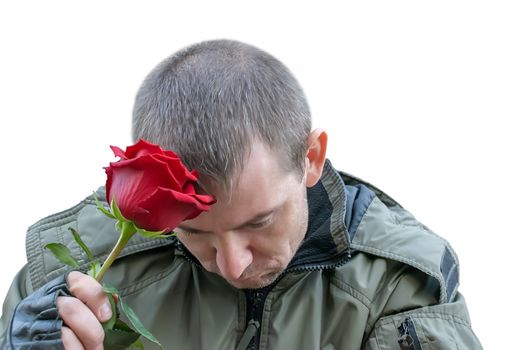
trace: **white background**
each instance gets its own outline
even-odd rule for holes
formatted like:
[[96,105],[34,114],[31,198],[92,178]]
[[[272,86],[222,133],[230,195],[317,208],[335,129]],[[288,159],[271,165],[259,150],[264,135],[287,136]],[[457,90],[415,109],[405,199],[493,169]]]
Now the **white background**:
[[324,2],[265,1],[261,2],[190,1],[176,2],[93,1],[89,2],[51,1],[2,2],[0,6],[0,134],[1,163],[0,296],[2,300],[13,277],[25,261],[24,242],[25,228],[43,216],[72,206],[105,181],[102,167],[114,159],[108,145],[126,146],[130,143],[130,115],[135,93],[145,75],[162,59],[183,46],[206,39],[231,38],[254,44],[280,58],[298,77],[310,101],[315,126],[325,128],[329,134],[329,156],[335,166],[371,182],[395,198],[417,218],[452,243],[461,259],[461,287],[469,306],[474,329],[487,349],[510,349],[522,337],[523,297],[524,174],[523,168],[525,99],[525,11],[521,1],[408,1]]

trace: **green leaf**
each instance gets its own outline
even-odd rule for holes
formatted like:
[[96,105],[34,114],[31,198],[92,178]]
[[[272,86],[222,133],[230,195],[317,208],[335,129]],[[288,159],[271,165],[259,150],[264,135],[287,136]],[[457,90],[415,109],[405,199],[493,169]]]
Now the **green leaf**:
[[140,228],[134,224],[134,227],[139,234],[146,238],[166,238],[174,235],[175,234],[169,235],[167,235],[163,233],[165,231],[148,231],[141,228]]
[[115,200],[113,199],[112,198],[111,205],[111,210],[115,218],[120,221],[130,221],[124,217],[121,212]]
[[131,344],[129,348],[132,349],[137,349],[144,350],[144,345],[140,338],[139,338],[132,344]]
[[76,242],[86,254],[90,262],[93,262],[93,256],[91,251],[83,241],[77,231],[71,227],[68,227],[68,229],[71,233],[73,236]]
[[104,349],[119,350],[124,350],[134,346],[140,338],[140,333],[135,332],[130,328],[123,322],[121,320],[117,320],[116,324],[114,329],[105,330]]
[[112,312],[112,317],[107,321],[103,323],[102,322],[102,326],[105,331],[113,329],[118,317],[118,314],[116,305],[112,293],[106,292],[109,301],[111,306]]
[[117,219],[116,218],[108,209],[104,207],[102,203],[99,201],[95,192],[93,192],[93,196],[96,203],[97,208],[103,213],[107,216],[113,219]]
[[119,304],[121,309],[130,321],[134,329],[147,339],[156,344],[162,349],[163,348],[159,341],[148,331],[139,319],[135,312],[125,303],[123,302],[122,298],[119,298]]
[[159,238],[163,238],[176,237],[177,235],[177,233],[175,232],[173,232],[169,234],[163,234],[162,237]]
[[118,294],[116,295],[120,296],[119,292],[115,287],[110,285],[111,284],[105,283],[103,285],[103,290],[105,293],[114,294]]
[[119,220],[117,220],[116,224],[115,222],[115,227],[118,233],[119,231],[121,234],[122,230],[123,222]]
[[125,322],[120,319],[117,319],[113,328],[113,329],[118,330],[129,332],[136,332],[131,328]]
[[137,335],[137,339],[133,343],[129,345],[129,349],[134,349],[132,348],[144,350],[144,345],[140,338],[140,333],[136,332],[127,325],[126,323],[119,319],[118,318],[113,328],[113,330],[117,330],[125,332],[132,333]]
[[80,265],[76,259],[72,255],[70,250],[64,245],[60,243],[49,243],[44,246],[44,248],[50,250],[53,255],[61,262],[71,267],[78,268]]

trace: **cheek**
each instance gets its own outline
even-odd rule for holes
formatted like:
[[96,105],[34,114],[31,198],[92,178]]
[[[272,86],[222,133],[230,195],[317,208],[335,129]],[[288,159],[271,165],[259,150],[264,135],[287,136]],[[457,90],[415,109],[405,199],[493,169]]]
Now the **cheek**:
[[301,226],[290,223],[281,222],[281,223],[264,232],[261,232],[253,237],[252,242],[252,251],[254,255],[254,261],[269,261],[271,260],[279,262],[281,264],[287,264],[291,259],[295,253],[298,246],[304,236],[304,232]]
[[209,241],[210,240],[203,239],[206,237],[194,237],[187,234],[179,234],[178,237],[179,239],[190,252],[193,255],[204,265],[207,267],[210,261],[215,261],[215,249]]

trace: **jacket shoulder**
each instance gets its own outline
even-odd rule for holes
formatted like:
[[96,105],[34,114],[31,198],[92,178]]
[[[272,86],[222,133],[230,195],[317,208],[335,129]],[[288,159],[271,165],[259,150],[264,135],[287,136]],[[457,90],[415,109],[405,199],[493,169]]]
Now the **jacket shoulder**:
[[[118,240],[119,234],[115,227],[115,221],[107,217],[97,209],[93,195],[86,198],[76,205],[64,211],[48,216],[29,227],[26,237],[26,252],[28,264],[28,275],[35,290],[50,280],[67,271],[68,267],[57,261],[51,253],[43,247],[49,243],[61,243],[69,248],[74,258],[81,264],[80,269],[87,269],[89,263],[86,256],[74,240],[69,228],[76,230],[81,236],[83,240],[92,252],[95,260],[103,261]],[[135,235],[130,241],[119,257],[127,256],[142,251],[172,244],[170,239],[146,239],[139,235]],[[104,188],[100,188],[95,194],[98,200],[107,206]]]
[[346,264],[337,269],[331,280],[339,289],[344,289],[366,307],[368,314],[363,349],[391,348],[413,344],[417,349],[419,344],[431,342],[440,348],[482,349],[481,345],[472,330],[467,308],[464,299],[458,291],[459,279],[459,264],[457,256],[448,242],[421,223],[409,212],[393,199],[377,188],[355,177],[343,173],[341,175],[346,185],[363,185],[375,194],[355,228],[350,233],[351,258]]
[[359,221],[357,228],[353,228],[350,239],[350,247],[354,254],[361,252],[367,253],[373,257],[384,259],[401,264],[397,269],[402,266],[411,268],[431,278],[430,282],[424,283],[435,285],[439,290],[438,303],[445,303],[455,299],[459,282],[459,262],[456,254],[448,242],[421,223],[408,211],[388,195],[373,185],[346,173],[339,172],[346,185],[363,185],[375,194]]
[[353,250],[367,253],[382,258],[398,262],[430,277],[432,279],[423,283],[435,285],[439,288],[439,303],[447,303],[455,298],[459,282],[459,262],[456,254],[448,242],[415,219],[410,213],[399,206],[388,206],[377,197],[372,200],[353,237],[350,245]]

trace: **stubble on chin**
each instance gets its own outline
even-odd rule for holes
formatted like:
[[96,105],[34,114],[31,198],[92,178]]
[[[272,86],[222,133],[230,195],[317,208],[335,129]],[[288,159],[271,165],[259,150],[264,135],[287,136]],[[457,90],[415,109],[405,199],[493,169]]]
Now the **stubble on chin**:
[[277,272],[273,272],[262,276],[256,279],[243,281],[232,281],[226,280],[229,284],[238,289],[258,289],[266,287],[270,285],[275,282],[282,273],[282,271]]

